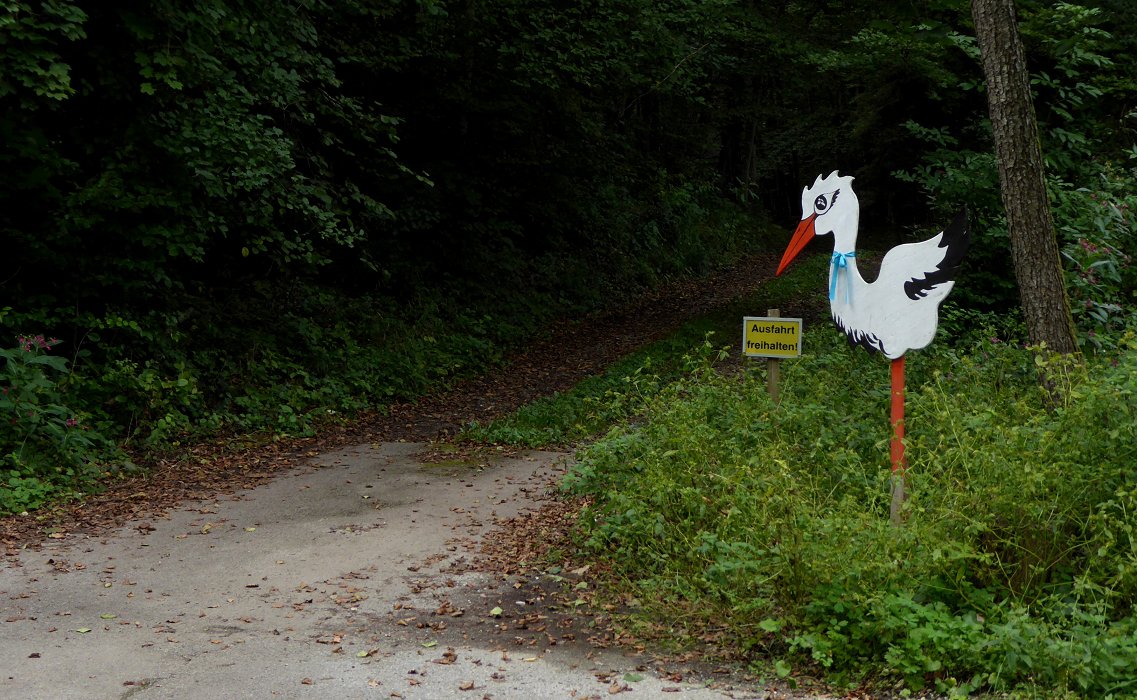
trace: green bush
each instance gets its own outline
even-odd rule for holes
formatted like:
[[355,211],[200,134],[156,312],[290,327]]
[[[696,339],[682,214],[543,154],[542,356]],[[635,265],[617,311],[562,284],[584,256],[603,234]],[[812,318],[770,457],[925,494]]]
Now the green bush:
[[1134,257],[1137,253],[1137,196],[1132,192],[1137,183],[1137,175],[1133,171],[1111,170],[1102,174],[1095,188],[1055,189],[1056,218],[1064,245],[1062,251],[1067,271],[1066,280],[1073,314],[1078,326],[1080,342],[1084,349],[1100,352],[1112,352],[1114,339],[1124,327],[1137,321],[1137,273]]
[[112,466],[110,461],[121,457],[113,443],[88,424],[89,416],[65,404],[61,387],[68,379],[67,359],[48,353],[62,341],[41,335],[21,336],[15,347],[0,350],[0,449],[2,453],[0,472],[4,489],[0,487],[0,512],[16,512],[37,507],[50,498],[88,487]]
[[902,528],[889,524],[888,371],[881,359],[845,349],[838,334],[819,330],[807,335],[806,356],[783,364],[782,401],[775,406],[765,393],[761,368],[753,365],[740,376],[721,376],[705,366],[650,400],[644,421],[615,431],[585,451],[565,487],[592,502],[582,524],[584,542],[640,587],[640,597],[672,620],[713,621],[737,634],[744,648],[760,649],[799,663],[824,667],[833,681],[898,677],[913,689],[931,685],[952,693],[1034,684],[1092,696],[1137,692],[1134,598],[1137,569],[1137,414],[1137,342],[1132,334],[1122,337],[1115,357],[1090,366],[1049,367],[1048,376],[1064,377],[1064,404],[1053,408],[1037,382],[1038,363],[1030,350],[989,337],[966,349],[944,345],[909,357],[908,444],[910,494]]

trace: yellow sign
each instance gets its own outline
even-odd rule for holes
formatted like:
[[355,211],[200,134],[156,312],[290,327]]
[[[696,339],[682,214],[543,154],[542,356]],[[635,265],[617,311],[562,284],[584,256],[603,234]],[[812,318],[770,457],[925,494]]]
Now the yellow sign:
[[801,318],[759,317],[745,317],[743,331],[743,352],[745,356],[781,358],[801,356],[802,322]]

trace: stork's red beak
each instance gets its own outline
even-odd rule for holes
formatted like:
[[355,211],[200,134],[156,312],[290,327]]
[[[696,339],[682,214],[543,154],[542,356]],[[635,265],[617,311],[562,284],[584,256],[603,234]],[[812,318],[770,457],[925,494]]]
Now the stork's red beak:
[[817,215],[814,213],[802,220],[797,227],[785,252],[776,271],[776,276],[781,274],[790,263],[801,251],[816,235],[814,223]]

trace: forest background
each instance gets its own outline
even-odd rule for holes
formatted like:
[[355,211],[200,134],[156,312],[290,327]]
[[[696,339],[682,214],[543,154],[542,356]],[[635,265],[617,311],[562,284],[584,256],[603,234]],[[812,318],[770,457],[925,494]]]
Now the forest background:
[[[492,363],[551,319],[599,308],[669,277],[698,274],[755,249],[778,247],[798,212],[798,192],[816,173],[838,169],[856,174],[868,246],[887,247],[969,206],[976,241],[954,300],[967,310],[1013,317],[1017,304],[976,44],[966,2],[787,2],[595,0],[564,8],[550,2],[302,2],[291,4],[208,0],[194,3],[5,2],[0,25],[0,216],[5,250],[0,302],[5,422],[0,428],[9,487],[3,507],[20,510],[123,465],[119,445],[162,449],[192,436],[232,430],[306,434],[321,420],[403,399]],[[1137,43],[1137,15],[1125,0],[1073,4],[1026,1],[1019,6],[1073,310],[1087,350],[1110,349],[1131,312],[1137,72],[1126,59]]]
[[[595,0],[564,8],[549,2],[171,2],[9,2],[0,21],[0,217],[5,249],[0,304],[7,375],[29,372],[42,381],[29,396],[5,398],[13,420],[1,429],[7,468],[39,480],[72,454],[66,478],[83,476],[91,453],[125,442],[161,446],[188,433],[229,429],[305,433],[323,416],[383,405],[494,361],[550,319],[597,308],[670,276],[697,274],[755,248],[780,246],[781,230],[798,217],[798,192],[818,171],[855,173],[869,242],[886,247],[968,205],[977,237],[956,300],[967,308],[1008,313],[1017,305],[975,40],[966,2],[787,2]],[[1125,0],[1100,0],[1086,4],[1020,2],[1051,188],[1083,340],[1096,348],[1119,326],[1132,280],[1128,209],[1133,190],[1136,70],[1125,57],[1137,42],[1137,17]]]
[[[967,1],[551,0],[298,0],[294,2],[136,0],[116,3],[4,0],[0,5],[0,391],[0,511],[18,513],[87,491],[134,468],[127,455],[151,455],[224,434],[310,435],[324,423],[407,399],[497,363],[553,320],[600,310],[665,280],[704,273],[756,251],[780,251],[800,214],[800,187],[833,170],[856,175],[866,256],[941,227],[963,205],[971,212],[973,243],[927,364],[913,363],[911,453],[915,480],[905,528],[897,531],[881,516],[883,427],[872,382],[848,381],[881,369],[819,332],[807,357],[787,370],[783,405],[764,403],[753,368],[734,378],[711,371],[712,344],[685,360],[683,379],[631,366],[589,400],[643,413],[639,427],[619,428],[584,452],[568,488],[591,504],[580,539],[641,594],[696,630],[719,625],[785,677],[804,662],[856,685],[866,674],[955,693],[1043,685],[1093,697],[1136,693],[1137,483],[1135,447],[1137,223],[1137,14],[1130,0],[1018,1],[1069,300],[1084,357],[1070,365],[1025,348],[974,26]],[[524,426],[525,416],[471,431],[486,440],[540,443],[581,435]],[[1038,367],[1062,382],[1058,399],[1038,388]],[[566,403],[535,409],[541,421],[566,420]],[[801,265],[812,289],[825,274],[819,259]]]

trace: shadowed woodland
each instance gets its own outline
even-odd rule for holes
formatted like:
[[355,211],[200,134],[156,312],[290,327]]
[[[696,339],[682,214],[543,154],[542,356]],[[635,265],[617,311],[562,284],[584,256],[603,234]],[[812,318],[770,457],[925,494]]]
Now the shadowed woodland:
[[[533,427],[526,415],[466,432],[469,439],[537,444],[577,439],[654,405],[673,436],[690,433],[695,418],[724,433],[720,446],[644,448],[641,435],[595,446],[573,487],[598,509],[586,539],[601,552],[669,567],[692,556],[709,577],[687,589],[644,574],[658,596],[691,602],[706,594],[738,618],[745,648],[848,672],[871,656],[914,687],[1006,688],[1062,666],[1054,685],[1095,695],[1137,692],[1129,672],[1022,660],[1038,639],[1126,638],[1134,627],[1133,472],[1114,460],[1133,457],[1133,433],[1107,414],[1132,410],[1137,234],[1137,13],[1129,0],[1017,1],[1067,296],[1085,362],[1031,355],[1025,341],[975,27],[969,2],[706,0],[519,0],[93,2],[8,0],[0,10],[0,217],[4,251],[0,272],[1,510],[15,514],[98,488],[150,457],[220,435],[306,436],[333,422],[413,398],[496,366],[555,321],[612,308],[665,282],[704,275],[758,252],[779,252],[800,215],[800,190],[819,173],[855,174],[864,249],[880,251],[940,229],[964,206],[971,214],[972,245],[941,323],[940,370],[917,365],[916,416],[943,418],[966,386],[992,386],[990,414],[952,423],[984,445],[1018,435],[992,455],[1068,430],[1109,439],[1038,459],[1053,466],[1074,455],[1104,455],[1091,485],[1068,497],[1069,517],[1027,512],[987,490],[947,501],[961,513],[982,503],[995,509],[981,526],[937,516],[924,524],[937,532],[967,532],[967,546],[912,554],[919,592],[868,560],[847,579],[819,581],[805,563],[826,538],[870,536],[865,552],[921,547],[916,533],[892,542],[853,513],[877,508],[876,435],[815,444],[793,421],[819,421],[827,390],[791,370],[803,409],[783,421],[754,406],[749,427],[681,413],[684,397],[717,391],[715,402],[745,401],[695,356],[629,372],[584,401],[568,425]],[[734,539],[701,518],[750,511],[706,505],[718,498],[698,474],[666,496],[639,480],[688,453],[687,465],[730,463],[745,484],[754,424],[789,437],[769,459],[821,460],[814,505],[843,514],[810,530],[797,506],[772,498],[756,509],[780,508],[762,537]],[[999,622],[1019,635],[1022,651],[1000,676],[974,622],[1009,600]],[[823,290],[823,266],[808,261],[761,300],[777,306]],[[1068,379],[1060,408],[1038,396],[1036,359]],[[887,605],[873,624],[849,621],[844,599]],[[1058,471],[1017,483],[1019,491],[1053,498]],[[943,434],[922,433],[915,418],[911,441],[955,454]],[[817,372],[850,355],[824,339]],[[644,554],[663,533],[692,549]],[[1118,553],[1112,563],[1087,561],[1090,544]],[[754,493],[777,492],[781,471],[764,476]],[[931,630],[926,640],[896,637],[905,625]],[[684,515],[662,524],[654,516],[671,506]],[[658,501],[631,505],[617,490]],[[1132,642],[1108,657],[1137,658]],[[842,373],[869,362],[858,351]],[[962,640],[947,650],[935,633]],[[1083,398],[1087,412],[1062,413]]]

